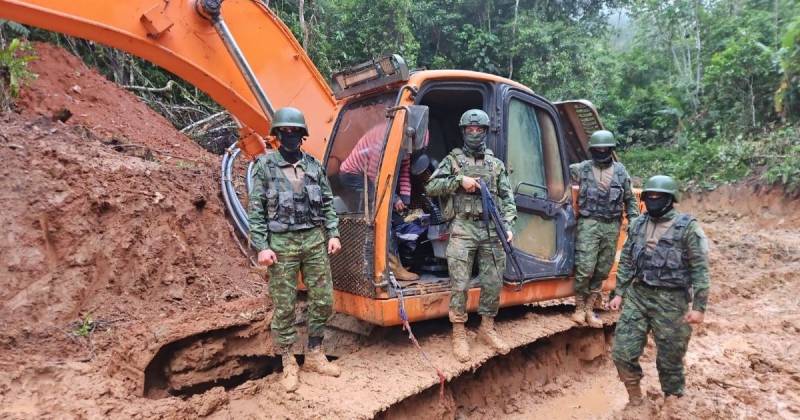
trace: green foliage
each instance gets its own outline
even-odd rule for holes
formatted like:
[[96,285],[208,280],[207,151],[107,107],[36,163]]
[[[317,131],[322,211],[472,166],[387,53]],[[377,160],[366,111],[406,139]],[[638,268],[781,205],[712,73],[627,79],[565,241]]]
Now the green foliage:
[[766,168],[762,178],[768,182],[774,184],[781,184],[787,187],[789,192],[795,192],[800,191],[800,127],[785,127],[785,128],[771,132],[764,141],[764,148],[760,152],[759,157]]
[[733,38],[723,51],[715,53],[706,69],[704,83],[708,86],[712,86],[707,95],[709,112],[723,122],[728,121],[727,125],[720,127],[718,131],[729,134],[741,131],[752,131],[770,121],[774,121],[772,94],[779,82],[779,76],[773,58],[775,53],[748,33]]
[[376,0],[367,2],[362,0],[323,0],[304,3],[303,15],[308,34],[304,34],[300,22],[299,2],[280,0],[271,3],[270,7],[283,22],[291,29],[295,37],[303,43],[304,38],[307,42],[304,46],[322,74],[329,77],[336,70],[380,56],[393,53],[400,53],[410,63],[415,63],[419,49],[419,43],[412,29],[410,16],[414,4],[409,0]]
[[794,18],[794,19],[788,26],[786,32],[783,37],[781,48],[778,53],[782,78],[778,88],[775,93],[775,110],[784,118],[790,121],[795,122],[800,121],[800,14]]
[[[303,45],[323,75],[389,53],[401,53],[411,66],[433,69],[455,68],[493,73],[519,81],[551,100],[587,98],[597,106],[605,126],[615,132],[631,172],[641,177],[658,172],[669,173],[692,185],[707,186],[762,174],[766,181],[790,185],[797,179],[798,150],[790,135],[800,122],[800,3],[795,0],[674,0],[565,0],[561,1],[509,0],[275,0],[266,2]],[[100,69],[108,78],[123,85],[154,88],[175,84],[172,89],[132,91],[210,150],[220,151],[236,137],[232,122],[217,105],[196,89],[155,66],[115,50],[65,36],[33,31],[29,36],[58,43]],[[9,37],[28,36],[26,27],[0,20],[0,42]]]
[[749,137],[741,135],[731,138],[720,137],[709,140],[692,139],[684,146],[673,145],[652,147],[634,147],[620,152],[620,158],[630,172],[643,179],[659,174],[666,174],[676,177],[686,188],[714,188],[720,184],[733,182],[753,176],[773,184],[780,184],[786,186],[789,192],[800,190],[800,127],[789,127],[773,130],[769,134]]
[[30,33],[29,29],[23,25],[16,22],[0,19],[0,47],[5,47],[8,39],[21,38],[27,38]]
[[0,45],[0,111],[8,109],[13,101],[19,94],[20,89],[23,85],[37,76],[28,69],[28,64],[36,58],[32,51],[30,44],[17,38],[13,38],[7,45]]
[[81,321],[77,323],[72,333],[74,336],[81,337],[87,337],[93,332],[95,328],[95,324],[90,313],[84,315]]

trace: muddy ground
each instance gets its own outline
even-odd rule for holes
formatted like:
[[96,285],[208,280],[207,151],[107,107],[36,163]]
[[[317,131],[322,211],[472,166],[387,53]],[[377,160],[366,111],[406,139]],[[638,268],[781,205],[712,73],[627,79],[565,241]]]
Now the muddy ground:
[[[145,398],[124,372],[124,361],[143,341],[155,342],[170,334],[222,322],[268,317],[269,301],[262,276],[252,270],[235,241],[218,197],[218,159],[198,147],[140,101],[87,68],[78,59],[52,46],[40,45],[33,71],[41,76],[21,97],[18,112],[0,115],[0,196],[2,200],[0,247],[0,409],[1,418],[335,418],[618,418],[631,415],[623,411],[626,397],[605,354],[612,331],[570,329],[567,306],[504,310],[498,329],[519,348],[500,358],[476,344],[473,363],[461,366],[450,357],[446,322],[419,323],[418,336],[430,359],[443,370],[449,381],[440,400],[436,377],[398,328],[376,330],[353,352],[335,361],[345,370],[341,379],[304,375],[297,395],[284,396],[273,374],[163,398]],[[800,303],[800,202],[756,185],[740,185],[686,197],[679,207],[698,215],[711,241],[712,295],[705,324],[695,329],[687,358],[688,394],[671,413],[661,411],[653,348],[649,346],[644,359],[649,406],[637,417],[714,418],[800,418]],[[64,108],[72,115],[63,123]]]

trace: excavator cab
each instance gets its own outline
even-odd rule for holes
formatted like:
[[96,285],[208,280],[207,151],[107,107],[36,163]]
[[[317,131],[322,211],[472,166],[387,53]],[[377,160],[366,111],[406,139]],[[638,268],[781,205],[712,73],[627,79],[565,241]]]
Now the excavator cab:
[[[470,71],[407,71],[397,55],[364,63],[334,75],[339,87],[335,90],[344,103],[335,122],[325,156],[325,163],[335,197],[335,207],[340,216],[343,252],[332,257],[337,310],[378,325],[394,325],[400,322],[395,309],[398,295],[403,294],[411,321],[446,316],[450,282],[445,256],[448,226],[437,211],[441,206],[437,199],[425,196],[425,184],[435,167],[454,148],[463,146],[458,120],[466,109],[484,108],[492,119],[486,143],[505,162],[515,195],[519,218],[513,228],[516,249],[524,279],[522,283],[512,281],[508,270],[500,306],[509,306],[564,297],[571,294],[571,276],[574,260],[575,212],[567,165],[586,158],[585,138],[601,124],[591,103],[576,101],[553,104],[521,84],[499,77]],[[387,263],[389,253],[397,253],[403,265],[420,275],[418,280],[397,283]],[[410,188],[410,200],[404,213],[393,211],[398,195]],[[397,226],[423,232],[417,235],[395,234]],[[470,291],[469,308],[476,309],[478,289]]]

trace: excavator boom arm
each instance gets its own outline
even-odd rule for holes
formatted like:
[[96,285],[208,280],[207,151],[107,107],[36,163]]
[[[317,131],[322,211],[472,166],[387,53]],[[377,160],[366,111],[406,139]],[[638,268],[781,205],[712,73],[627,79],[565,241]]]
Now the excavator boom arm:
[[[206,93],[238,119],[240,123],[263,136],[268,135],[269,121],[210,21],[199,14],[194,0],[138,0],[116,1],[92,0],[0,0],[0,18],[6,19],[98,42],[125,51],[149,61],[175,74]],[[221,13],[260,84],[275,108],[293,106],[303,110],[306,115],[310,136],[305,149],[320,159],[324,153],[325,137],[329,135],[337,110],[338,105],[325,81],[290,31],[264,4],[257,0],[224,0]]]

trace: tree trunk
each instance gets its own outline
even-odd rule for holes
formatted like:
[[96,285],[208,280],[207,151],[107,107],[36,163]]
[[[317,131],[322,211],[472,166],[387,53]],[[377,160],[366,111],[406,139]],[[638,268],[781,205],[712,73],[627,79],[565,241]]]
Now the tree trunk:
[[773,0],[774,10],[774,18],[775,40],[775,44],[774,48],[777,50],[781,48],[780,33],[780,27],[779,4],[779,0]]
[[695,90],[694,94],[699,107],[700,96],[702,96],[702,77],[703,67],[701,54],[702,54],[701,26],[700,23],[700,9],[701,5],[699,0],[695,0],[694,5],[694,23],[695,37],[696,59]]
[[512,30],[512,39],[513,45],[511,46],[512,50],[509,56],[509,73],[508,77],[510,80],[513,76],[513,70],[514,50],[516,42],[516,37],[518,17],[519,1],[521,0],[515,0],[514,14],[514,18]]
[[302,35],[302,45],[305,50],[308,51],[309,31],[305,19],[304,12],[305,0],[298,0],[298,6],[299,22]]
[[754,130],[756,127],[756,119],[755,98],[753,84],[754,84],[753,77],[748,78],[748,84],[750,100],[751,120],[751,126]]

